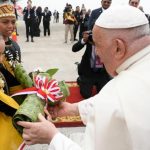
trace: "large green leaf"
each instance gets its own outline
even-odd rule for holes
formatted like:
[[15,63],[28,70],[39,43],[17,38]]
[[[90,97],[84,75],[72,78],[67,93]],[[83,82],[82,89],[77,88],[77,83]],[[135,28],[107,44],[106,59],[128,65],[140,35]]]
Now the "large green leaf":
[[18,125],[17,122],[20,121],[24,121],[37,122],[38,118],[38,114],[40,113],[44,115],[44,111],[45,101],[44,101],[37,96],[36,94],[31,94],[33,95],[28,95],[24,101],[20,106],[19,109],[18,109],[13,117],[12,122],[15,128],[22,134],[23,130],[23,127]]
[[54,69],[50,69],[45,72],[48,73],[51,77],[60,69],[56,68],[52,68]]

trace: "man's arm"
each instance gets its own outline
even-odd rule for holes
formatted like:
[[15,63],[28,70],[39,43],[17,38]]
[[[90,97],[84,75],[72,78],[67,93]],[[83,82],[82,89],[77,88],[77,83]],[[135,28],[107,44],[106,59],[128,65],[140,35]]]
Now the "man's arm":
[[80,50],[87,44],[89,36],[88,31],[84,31],[86,32],[83,32],[83,38],[73,45],[72,50],[74,52],[76,52]]
[[79,41],[73,45],[72,50],[73,52],[77,52],[81,50],[84,46],[86,44],[82,44],[81,40]]

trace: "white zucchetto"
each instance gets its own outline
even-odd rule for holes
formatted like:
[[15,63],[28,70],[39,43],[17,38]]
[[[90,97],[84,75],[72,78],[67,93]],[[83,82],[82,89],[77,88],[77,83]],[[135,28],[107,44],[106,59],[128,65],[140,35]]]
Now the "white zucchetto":
[[118,6],[112,6],[106,10],[100,15],[95,24],[96,25],[100,27],[113,29],[122,28],[130,28],[140,26],[146,24],[148,24],[148,21],[144,13],[140,10],[139,9],[132,6],[127,5],[123,6],[122,5]]

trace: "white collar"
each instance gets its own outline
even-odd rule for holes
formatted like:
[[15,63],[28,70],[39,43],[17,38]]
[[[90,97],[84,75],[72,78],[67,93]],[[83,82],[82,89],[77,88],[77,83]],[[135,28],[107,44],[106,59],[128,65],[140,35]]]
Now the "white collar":
[[100,9],[100,12],[103,12],[106,10],[102,7],[102,11]]
[[137,61],[141,59],[150,53],[150,45],[146,47],[132,56],[129,58],[122,64],[116,69],[116,71],[118,74],[122,71],[127,69],[137,62]]

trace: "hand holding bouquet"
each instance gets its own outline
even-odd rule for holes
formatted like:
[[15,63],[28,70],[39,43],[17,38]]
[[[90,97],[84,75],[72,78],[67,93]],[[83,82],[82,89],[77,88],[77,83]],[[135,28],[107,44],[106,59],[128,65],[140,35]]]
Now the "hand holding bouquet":
[[17,125],[17,122],[20,121],[25,121],[36,122],[38,119],[38,115],[39,113],[44,114],[44,107],[51,107],[55,105],[61,101],[64,101],[67,96],[69,96],[69,90],[67,86],[64,81],[61,81],[59,82],[52,78],[55,73],[56,73],[58,69],[50,69],[45,72],[43,72],[37,71],[32,73],[32,80],[29,79],[31,79],[23,69],[21,65],[19,63],[18,66],[16,69],[15,73],[17,78],[17,75],[20,81],[25,87],[30,87],[17,93],[12,96],[22,95],[20,94],[26,94],[28,95],[22,104],[21,104],[19,109],[18,109],[13,117],[13,124],[16,129],[21,133],[22,133],[23,129],[22,127]]

